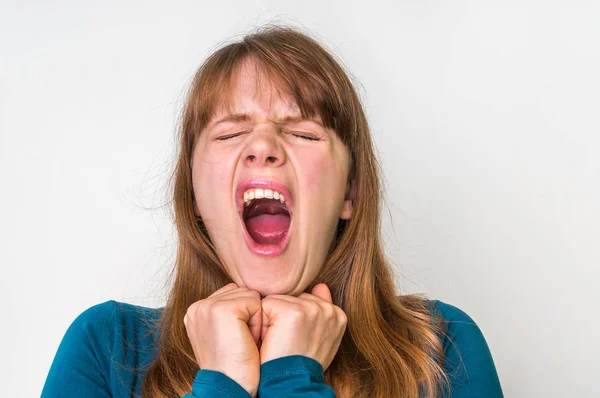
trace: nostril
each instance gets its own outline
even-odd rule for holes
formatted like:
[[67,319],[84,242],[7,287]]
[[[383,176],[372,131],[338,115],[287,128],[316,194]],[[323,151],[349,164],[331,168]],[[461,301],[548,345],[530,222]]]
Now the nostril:
[[248,157],[248,161],[249,159],[252,163],[255,159],[255,156],[253,155],[249,155]]
[[271,163],[275,163],[277,160],[277,158],[272,156],[269,156],[267,159],[267,161]]

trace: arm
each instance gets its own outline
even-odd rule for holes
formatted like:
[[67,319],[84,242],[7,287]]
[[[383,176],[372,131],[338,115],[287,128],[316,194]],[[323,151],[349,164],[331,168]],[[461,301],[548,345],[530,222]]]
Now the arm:
[[330,290],[323,282],[312,287],[311,294],[303,293],[297,297],[285,295],[269,295],[262,299],[262,310],[263,318],[261,334],[262,340],[260,348],[261,363],[258,395],[262,398],[279,397],[335,397],[334,389],[324,383],[324,370],[328,368],[338,350],[346,328],[347,317],[342,309],[333,304]]
[[267,362],[261,365],[261,376],[258,393],[259,397],[264,398],[287,397],[291,398],[298,397],[325,397],[330,398],[335,397],[334,391],[331,387],[324,383],[323,368],[316,360],[308,357],[297,355],[293,355],[275,359]]
[[[324,383],[323,371],[321,365],[316,361],[305,356],[293,355],[272,360],[261,365],[261,376],[257,394],[261,398],[279,398],[283,397],[292,398],[297,397],[330,398],[335,397],[333,389]],[[183,398],[219,397],[240,398],[247,398],[251,396],[241,386],[223,373],[209,370],[199,370],[192,386],[192,394],[186,394]]]
[[[135,365],[126,361],[121,350],[124,346],[119,340],[115,351],[115,338],[135,341],[134,332],[131,325],[121,319],[117,301],[108,301],[87,309],[76,318],[69,327],[62,340],[49,371],[41,396],[45,398],[58,397],[64,398],[87,397],[110,398],[114,396],[123,396],[124,391],[133,391],[135,381],[132,372],[119,373],[116,378],[120,381],[113,386],[111,375],[126,367]],[[250,396],[240,385],[220,372],[202,370],[197,373],[193,386],[193,394],[185,397],[217,397],[245,398]]]
[[232,398],[251,398],[250,394],[239,384],[223,373],[217,371],[207,370],[199,370],[197,374],[192,386],[192,393],[184,395],[183,398],[223,397]]
[[448,304],[437,302],[439,307],[448,323],[447,337],[443,340],[445,356],[444,368],[452,384],[450,394],[445,393],[444,397],[459,398],[475,397],[502,398],[503,394],[498,376],[492,356],[484,336],[481,330],[469,315],[457,308]]

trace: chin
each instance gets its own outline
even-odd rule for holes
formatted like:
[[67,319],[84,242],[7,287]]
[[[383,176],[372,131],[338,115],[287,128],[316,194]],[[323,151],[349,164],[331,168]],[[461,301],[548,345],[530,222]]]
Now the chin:
[[276,295],[280,294],[287,295],[298,295],[303,291],[299,289],[297,281],[289,280],[284,280],[281,278],[277,278],[272,272],[271,275],[254,275],[244,278],[243,279],[242,284],[249,289],[259,292],[262,297],[269,295]]

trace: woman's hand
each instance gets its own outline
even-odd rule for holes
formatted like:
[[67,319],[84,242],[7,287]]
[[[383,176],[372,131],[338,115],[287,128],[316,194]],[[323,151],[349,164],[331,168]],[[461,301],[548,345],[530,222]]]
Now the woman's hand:
[[312,289],[311,294],[303,293],[297,297],[282,295],[274,295],[265,297],[262,301],[262,320],[260,358],[261,364],[273,359],[291,355],[302,355],[314,359],[320,363],[324,371],[328,368],[336,354],[346,328],[347,318],[343,310],[332,303],[332,299],[328,286],[322,283],[317,285]]
[[184,322],[197,362],[201,369],[220,371],[238,383],[252,396],[256,396],[260,377],[260,359],[257,344],[260,338],[261,324],[262,319],[260,294],[245,287],[239,287],[234,283],[230,283],[212,294],[207,298],[196,302],[189,307],[184,318]]

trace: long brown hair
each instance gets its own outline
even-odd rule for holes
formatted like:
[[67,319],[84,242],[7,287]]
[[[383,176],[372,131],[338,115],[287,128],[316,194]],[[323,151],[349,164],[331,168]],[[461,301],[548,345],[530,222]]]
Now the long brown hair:
[[178,244],[173,284],[159,324],[160,336],[157,357],[144,375],[142,391],[144,397],[178,397],[190,392],[198,367],[182,319],[191,304],[208,296],[231,280],[220,261],[201,219],[195,218],[191,168],[192,154],[197,137],[211,118],[216,106],[226,93],[232,71],[250,56],[256,61],[264,73],[294,98],[304,117],[320,116],[325,126],[334,130],[349,149],[352,161],[350,178],[356,189],[353,217],[347,221],[341,220],[328,256],[315,282],[324,282],[329,286],[335,304],[344,310],[348,318],[347,329],[337,355],[325,373],[325,382],[333,387],[338,397],[401,397],[438,396],[448,381],[442,367],[443,351],[439,337],[444,331],[443,320],[433,315],[424,297],[419,295],[397,295],[391,269],[384,255],[380,230],[381,196],[380,173],[367,120],[360,100],[345,70],[325,48],[307,34],[295,28],[283,26],[263,26],[240,40],[222,47],[209,56],[197,71],[190,88],[181,121],[179,154],[173,177],[174,218],[178,235]]

